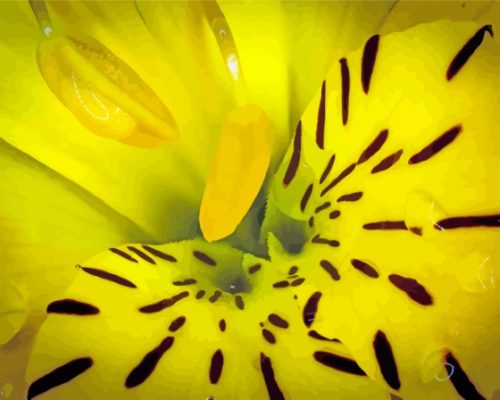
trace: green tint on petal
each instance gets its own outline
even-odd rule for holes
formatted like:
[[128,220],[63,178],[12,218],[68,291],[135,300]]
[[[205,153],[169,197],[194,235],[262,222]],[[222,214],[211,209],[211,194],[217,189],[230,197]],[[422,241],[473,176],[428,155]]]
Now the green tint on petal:
[[[312,184],[320,197],[308,203],[303,216],[313,218],[307,244],[294,262],[311,267],[309,278],[324,295],[313,326],[327,336],[336,335],[349,349],[368,375],[395,390],[405,399],[455,398],[461,390],[455,378],[447,376],[445,362],[452,365],[458,375],[460,365],[482,396],[488,399],[498,386],[495,374],[498,369],[498,285],[500,192],[496,184],[499,158],[498,121],[499,49],[489,32],[490,26],[444,21],[414,27],[407,31],[370,39],[364,48],[335,65],[326,77],[324,151],[317,146],[318,111],[323,93],[318,93],[301,120],[302,134],[300,162],[309,165],[323,181],[306,182],[299,167],[281,203],[292,202]],[[296,145],[292,144],[272,184],[281,183],[292,161]],[[395,363],[388,361],[388,352],[383,340],[390,344]],[[378,362],[376,342],[381,356],[386,361]],[[346,78],[344,64],[349,69],[349,87]],[[294,182],[302,187],[291,187]]]
[[[50,313],[37,338],[28,369],[29,395],[40,395],[44,376],[59,367],[67,371],[79,371],[67,382],[56,387],[44,387],[44,398],[84,398],[157,399],[159,393],[167,393],[178,399],[252,399],[279,398],[307,399],[312,395],[319,400],[338,396],[344,399],[388,399],[388,392],[365,376],[339,371],[315,360],[314,352],[330,352],[346,361],[351,357],[341,343],[310,338],[302,318],[303,301],[294,299],[294,290],[274,287],[275,282],[296,280],[288,276],[290,266],[280,265],[279,269],[267,261],[240,252],[222,244],[208,244],[201,239],[158,246],[133,244],[99,254],[81,264],[77,277],[66,293],[48,307]],[[75,300],[93,312],[86,315],[70,315]],[[350,367],[357,371],[354,361],[348,361]]]

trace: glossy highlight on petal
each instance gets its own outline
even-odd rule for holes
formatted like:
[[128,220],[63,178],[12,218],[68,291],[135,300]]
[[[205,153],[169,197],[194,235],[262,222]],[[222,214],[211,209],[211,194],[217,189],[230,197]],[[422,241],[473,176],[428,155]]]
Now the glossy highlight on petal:
[[167,141],[175,139],[178,134],[176,124],[170,112],[154,92],[127,64],[96,40],[86,35],[70,33],[64,36],[55,36],[43,39],[38,46],[37,58],[40,71],[51,90],[85,127],[97,135],[117,140],[129,145],[141,147],[157,147]]

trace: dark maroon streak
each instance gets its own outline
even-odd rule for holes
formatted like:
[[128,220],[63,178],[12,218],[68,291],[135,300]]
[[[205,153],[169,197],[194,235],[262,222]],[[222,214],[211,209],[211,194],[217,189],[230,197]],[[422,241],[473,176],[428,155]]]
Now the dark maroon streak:
[[273,344],[277,343],[276,342],[276,339],[272,332],[266,329],[263,329],[262,332],[262,334],[265,340],[270,343]]
[[400,158],[403,153],[402,149],[388,156],[378,163],[371,171],[372,174],[378,173],[386,170],[393,166]]
[[368,264],[360,260],[356,259],[352,259],[351,261],[351,265],[358,270],[364,274],[372,278],[378,278],[379,276],[378,272],[371,266]]
[[287,281],[277,281],[279,282],[275,282],[273,285],[274,288],[285,288],[289,286],[291,284]]
[[226,323],[224,319],[221,319],[219,322],[219,330],[220,328],[221,332],[224,332],[226,329]]
[[349,194],[343,195],[337,199],[337,202],[353,202],[357,201],[361,199],[363,195],[363,192],[355,192]]
[[138,288],[135,284],[128,280],[117,275],[107,272],[103,270],[87,267],[82,266],[81,269],[85,272],[91,275],[102,279],[107,280],[126,287],[133,288]]
[[320,149],[324,149],[324,145],[325,123],[325,114],[326,92],[326,81],[323,81],[321,91],[321,97],[319,106],[318,111],[317,123],[316,134],[316,144]]
[[292,155],[287,169],[283,180],[283,184],[285,187],[288,186],[295,176],[299,166],[301,153],[301,139],[302,133],[301,122],[300,120],[297,126],[294,138],[294,146]]
[[351,164],[336,178],[328,185],[323,189],[320,195],[322,197],[349,175],[353,172],[356,166],[356,164]]
[[332,240],[324,238],[321,238],[319,234],[316,234],[311,240],[312,243],[319,244],[324,244],[328,245],[332,247],[337,247],[341,244],[336,240]]
[[145,261],[151,264],[156,264],[156,263],[153,258],[152,258],[145,253],[133,246],[127,246],[127,249],[135,254]]
[[127,253],[119,249],[115,248],[110,248],[109,250],[113,253],[129,261],[136,263],[138,263],[138,261]]
[[312,228],[314,227],[314,217],[310,217],[308,223],[309,227]]
[[182,316],[180,317],[179,317],[173,321],[171,323],[168,329],[169,329],[170,332],[175,332],[181,328],[185,323],[186,321],[186,317]]
[[217,290],[216,290],[213,295],[209,298],[209,301],[212,303],[214,303],[221,297],[222,293],[221,291]]
[[322,184],[327,178],[330,172],[333,167],[335,159],[335,154],[333,154],[330,158],[320,178],[319,183]]
[[331,219],[335,219],[339,217],[341,213],[340,212],[339,210],[335,210],[333,211],[329,214],[329,218]]
[[428,292],[424,286],[420,284],[417,280],[410,278],[405,277],[395,274],[391,274],[388,278],[391,283],[399,289],[405,292],[411,299],[420,304],[425,306],[432,305],[433,301],[432,296]]
[[458,135],[462,129],[461,125],[456,125],[458,126],[453,127],[444,133],[427,146],[417,153],[410,158],[408,162],[411,165],[423,162],[435,155],[452,142]]
[[494,34],[491,25],[485,25],[474,34],[467,42],[457,54],[452,61],[449,66],[446,75],[448,81],[450,81],[460,70],[474,53],[481,44],[483,40],[485,33],[488,32],[492,38]]
[[143,249],[147,251],[154,256],[155,256],[166,261],[173,262],[177,262],[177,259],[171,255],[168,254],[149,246],[145,245],[142,245]]
[[305,282],[305,278],[299,278],[294,280],[289,284],[294,287],[299,286],[303,283]]
[[280,328],[285,329],[289,327],[289,323],[281,317],[278,315],[273,313],[268,316],[268,318],[269,322],[275,326]]
[[305,306],[303,310],[303,321],[305,325],[305,326],[309,328],[312,324],[313,322],[318,308],[318,304],[322,294],[321,292],[314,292],[307,301]]
[[221,376],[222,372],[224,359],[222,351],[219,348],[213,355],[211,361],[211,363],[209,373],[209,378],[211,383],[213,384],[217,384]]
[[86,371],[93,365],[93,360],[89,357],[84,357],[73,360],[57,368],[33,382],[29,387],[27,397],[29,400],[54,388],[72,380]]
[[321,260],[320,262],[320,266],[327,272],[332,279],[336,281],[340,280],[340,276],[338,271],[329,261],[325,260]]
[[314,330],[312,330],[308,332],[308,336],[317,340],[326,341],[336,342],[340,343],[340,340],[335,338],[330,339],[320,334],[316,331]]
[[398,390],[400,389],[401,385],[398,372],[396,362],[392,350],[392,348],[386,336],[383,332],[379,330],[376,334],[374,340],[373,345],[377,361],[382,374],[385,380],[391,388]]
[[466,400],[486,400],[486,398],[480,394],[465,372],[462,368],[458,361],[451,352],[447,353],[445,358],[446,362],[445,366],[448,374],[453,385],[458,394]]
[[179,281],[175,281],[174,280],[173,285],[178,286],[183,286],[195,284],[197,283],[197,280],[195,279],[190,278],[188,279],[187,279]]
[[343,125],[346,125],[348,120],[349,102],[350,80],[350,75],[347,60],[343,57],[340,61],[341,74],[342,88],[342,119]]
[[301,199],[300,204],[300,208],[302,212],[304,212],[307,206],[307,204],[309,200],[313,190],[313,184],[309,184],[304,193]]
[[249,274],[252,274],[260,270],[262,265],[260,264],[256,264],[252,266],[248,269]]
[[316,213],[318,213],[330,207],[331,206],[331,202],[326,202],[320,205],[321,206],[316,207],[315,212]]
[[99,308],[96,307],[87,303],[86,303],[71,299],[63,299],[52,302],[48,305],[46,309],[47,313],[64,314],[77,315],[82,316],[95,315],[100,313]]
[[289,269],[288,274],[289,275],[291,276],[294,275],[298,272],[298,268],[297,266],[293,266]]
[[368,160],[379,151],[386,141],[389,133],[387,129],[381,131],[373,141],[364,151],[359,158],[357,164],[360,165]]
[[157,347],[145,355],[141,362],[132,370],[126,379],[125,386],[130,389],[139,385],[143,383],[153,372],[161,358],[166,351],[170,349],[174,342],[174,338],[170,336],[162,341]]
[[420,227],[411,227],[410,226],[409,231],[419,236],[422,236],[423,234],[423,229]]
[[434,225],[435,228],[439,230],[444,230],[462,228],[490,227],[500,227],[500,214],[495,215],[475,216],[454,217],[441,220]]
[[203,298],[206,292],[205,290],[199,290],[196,295],[196,299],[200,299]]
[[371,78],[373,72],[379,45],[379,35],[374,35],[365,43],[362,59],[362,69],[361,73],[362,83],[363,90],[365,94],[368,94]]
[[316,351],[314,355],[315,360],[324,365],[331,368],[344,372],[352,374],[361,376],[365,376],[366,374],[359,366],[354,360],[338,355],[332,353],[321,351]]
[[205,253],[200,251],[193,251],[193,255],[199,260],[204,263],[210,266],[215,266],[217,265],[216,261],[209,256]]
[[156,303],[139,308],[139,311],[143,313],[152,313],[159,312],[165,309],[174,305],[179,301],[189,296],[189,292],[185,291],[173,296],[170,298],[164,299]]
[[405,221],[377,221],[379,222],[375,222],[364,224],[363,227],[364,229],[369,230],[406,230],[408,229],[406,225]]
[[245,307],[244,302],[241,296],[240,295],[236,295],[235,298],[235,304],[238,309],[243,310],[244,310]]
[[260,359],[260,363],[261,369],[269,396],[269,400],[285,400],[285,398],[275,379],[274,371],[272,367],[272,363],[270,358],[263,353],[261,353]]

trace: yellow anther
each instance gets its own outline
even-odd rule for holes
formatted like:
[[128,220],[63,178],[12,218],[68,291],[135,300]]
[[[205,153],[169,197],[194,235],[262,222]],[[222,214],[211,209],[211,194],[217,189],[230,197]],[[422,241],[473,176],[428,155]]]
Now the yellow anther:
[[70,35],[44,39],[38,47],[38,62],[40,70],[49,87],[58,98],[75,116],[85,127],[97,135],[117,140],[137,147],[154,147],[177,137],[177,127],[171,114],[159,98],[134,70],[99,42],[89,37]]
[[233,233],[247,212],[262,186],[270,160],[272,137],[274,128],[270,119],[264,110],[254,105],[245,105],[237,107],[231,111],[226,120],[221,132],[215,156],[206,185],[201,205],[199,218],[201,229],[206,240],[210,241],[222,239]]

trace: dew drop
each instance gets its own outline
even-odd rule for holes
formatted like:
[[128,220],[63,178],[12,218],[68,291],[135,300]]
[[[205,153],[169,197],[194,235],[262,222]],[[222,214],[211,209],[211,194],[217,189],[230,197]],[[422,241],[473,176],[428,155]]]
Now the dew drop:
[[424,231],[427,233],[436,230],[426,229],[429,225],[433,226],[443,219],[447,217],[447,215],[442,206],[434,199],[429,194],[421,192],[414,192],[409,195],[406,201],[405,212],[405,222],[408,227],[424,227]]
[[463,258],[456,266],[457,278],[465,291],[473,293],[483,293],[492,289],[495,287],[495,271],[491,257],[484,252],[480,251],[474,251]]
[[479,281],[482,287],[482,289],[487,290],[492,289],[495,285],[495,277],[492,260],[490,256],[484,258],[479,267],[478,274]]
[[421,378],[424,383],[428,383],[434,380],[443,381],[448,380],[453,372],[452,368],[446,367],[443,358],[443,350],[438,350],[433,352],[427,357],[425,359],[422,365],[421,374]]

